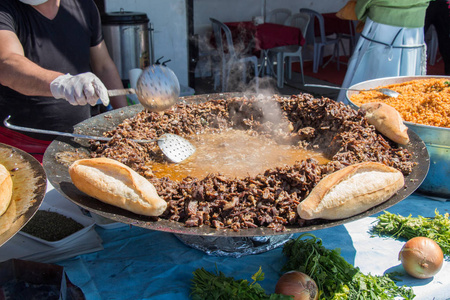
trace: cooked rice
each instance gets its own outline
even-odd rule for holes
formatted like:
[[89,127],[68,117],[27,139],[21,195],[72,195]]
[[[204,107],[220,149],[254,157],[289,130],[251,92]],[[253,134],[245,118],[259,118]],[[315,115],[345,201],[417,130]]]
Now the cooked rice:
[[414,80],[402,83],[383,86],[383,88],[393,89],[401,94],[396,98],[387,96],[377,91],[365,91],[352,95],[350,101],[359,106],[364,103],[375,102],[383,102],[397,109],[405,121],[420,124],[441,127],[450,127],[450,80],[443,78],[430,78],[424,79]]

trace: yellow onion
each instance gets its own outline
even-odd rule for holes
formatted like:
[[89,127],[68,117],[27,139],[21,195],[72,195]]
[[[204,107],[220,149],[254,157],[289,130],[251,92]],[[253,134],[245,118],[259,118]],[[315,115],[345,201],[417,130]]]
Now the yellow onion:
[[443,253],[439,245],[431,239],[426,237],[414,237],[405,243],[400,252],[399,257],[406,272],[411,276],[422,279],[429,278],[438,273],[443,264]]
[[316,300],[319,298],[319,294],[317,285],[313,279],[306,274],[296,271],[289,271],[281,276],[278,281],[275,288],[275,293],[278,294],[294,296],[293,297],[294,300]]

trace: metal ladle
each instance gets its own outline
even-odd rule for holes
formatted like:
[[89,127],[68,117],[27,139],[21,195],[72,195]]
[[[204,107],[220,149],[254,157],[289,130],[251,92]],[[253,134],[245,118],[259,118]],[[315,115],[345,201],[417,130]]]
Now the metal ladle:
[[[191,156],[195,151],[195,147],[188,141],[180,136],[173,134],[164,134],[157,139],[145,140],[136,140],[132,139],[130,140],[139,143],[149,143],[157,141],[159,147],[165,156],[171,161],[175,163],[179,163]],[[8,122],[11,116],[9,116],[3,122],[4,126],[10,129],[15,130],[28,132],[33,133],[54,135],[59,136],[65,136],[74,138],[89,139],[104,141],[109,141],[113,138],[109,137],[103,137],[86,135],[63,132],[48,130],[30,128],[14,125]]]
[[401,94],[397,92],[390,89],[384,88],[363,89],[342,88],[343,87],[332,86],[316,84],[305,84],[304,86],[314,87],[318,87],[332,89],[342,90],[359,91],[376,91],[380,92],[385,95],[391,97],[396,98]]
[[149,111],[156,112],[167,110],[179,101],[180,85],[175,73],[169,68],[160,64],[155,64],[144,69],[138,79],[136,85],[136,89],[131,88],[125,89],[108,90],[108,94],[110,97],[115,96],[131,94],[136,94],[140,103]]

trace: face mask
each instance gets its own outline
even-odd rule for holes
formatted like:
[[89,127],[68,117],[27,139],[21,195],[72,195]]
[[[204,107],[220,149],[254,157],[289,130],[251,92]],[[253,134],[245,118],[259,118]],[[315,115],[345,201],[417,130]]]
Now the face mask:
[[49,0],[18,0],[26,4],[31,5],[39,5],[44,3],[48,1]]

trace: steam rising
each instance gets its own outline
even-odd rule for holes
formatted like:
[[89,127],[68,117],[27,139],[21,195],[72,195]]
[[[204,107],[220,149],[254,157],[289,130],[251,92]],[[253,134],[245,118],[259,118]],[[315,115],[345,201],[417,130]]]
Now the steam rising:
[[[274,96],[277,92],[276,87],[276,80],[272,77],[259,77],[260,73],[265,74],[259,70],[264,68],[262,59],[259,59],[259,65],[257,70],[254,69],[252,64],[241,62],[237,60],[230,62],[225,53],[225,59],[228,59],[227,63],[232,66],[228,77],[227,88],[227,92],[241,92],[243,97],[255,100],[254,104],[262,111],[263,117],[262,123],[268,122],[276,127],[286,129],[282,124],[286,125],[288,122],[284,117],[278,102],[274,100]],[[274,155],[278,152],[284,152],[279,148],[275,147],[268,150],[267,146],[253,144],[250,148],[251,155],[247,154],[245,159],[238,159],[249,150],[246,144],[249,138],[236,133],[232,134],[229,132],[227,136],[228,142],[221,144],[220,149],[209,149],[208,152],[218,152],[223,156],[228,155],[228,160],[234,164],[238,163],[245,169],[255,169],[257,165],[268,167],[266,164],[268,157],[260,153],[265,151]],[[222,56],[211,43],[211,39],[208,34],[202,37],[197,39],[199,49],[204,52],[211,54],[209,58],[210,65],[205,65],[206,68],[211,67],[212,74],[216,82],[219,81],[217,88],[221,88],[222,78]],[[240,43],[235,43],[234,47],[238,57],[247,56],[253,50],[253,45],[247,45]],[[209,161],[210,165],[214,160],[225,164],[223,160],[215,158]],[[230,142],[235,138],[237,142]]]

